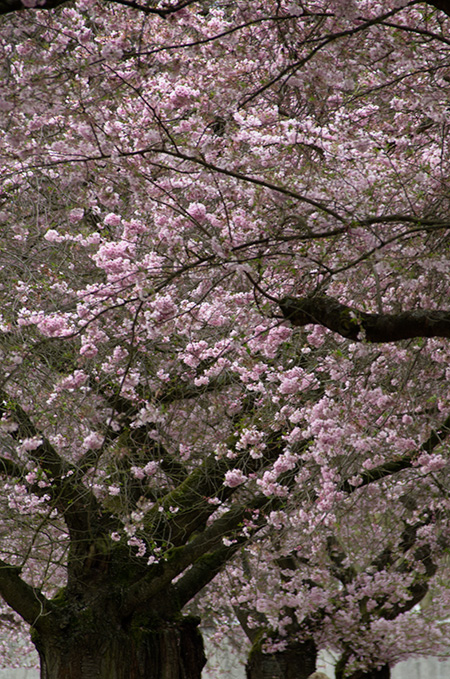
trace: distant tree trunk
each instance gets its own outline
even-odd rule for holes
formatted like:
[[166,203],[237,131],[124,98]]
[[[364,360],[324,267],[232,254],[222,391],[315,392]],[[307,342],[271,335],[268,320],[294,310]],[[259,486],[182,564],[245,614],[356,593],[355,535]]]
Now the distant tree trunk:
[[[390,670],[389,665],[384,665],[378,669],[362,670],[358,670],[352,674],[347,676],[345,679],[390,679]],[[344,675],[345,667],[345,663],[338,662],[336,666],[335,671],[336,679],[343,679]]]
[[286,650],[272,654],[263,653],[260,648],[254,648],[251,652],[246,667],[247,679],[307,679],[316,669],[317,650],[314,641],[310,640],[302,643],[291,643]]
[[198,629],[198,619],[186,618],[176,622],[153,622],[150,628],[133,620],[128,628],[121,626],[114,630],[106,616],[100,627],[93,621],[80,619],[79,627],[71,625],[69,629],[38,637],[34,640],[40,656],[41,666],[41,679],[200,679],[205,662],[202,637]]
[[351,675],[348,679],[390,679],[390,669],[388,665],[381,666],[381,668],[357,672]]

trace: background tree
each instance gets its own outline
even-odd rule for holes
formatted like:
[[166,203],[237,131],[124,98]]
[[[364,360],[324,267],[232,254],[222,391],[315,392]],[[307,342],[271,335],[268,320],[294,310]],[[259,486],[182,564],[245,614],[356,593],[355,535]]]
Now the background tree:
[[224,634],[229,636],[229,644],[244,645],[238,631],[228,623],[235,613],[253,647],[250,652],[247,672],[250,679],[261,677],[268,672],[281,677],[308,677],[315,665],[319,649],[332,650],[338,659],[335,676],[350,676],[355,679],[390,676],[388,667],[412,655],[445,655],[448,635],[445,622],[448,606],[447,563],[448,541],[446,523],[438,509],[419,515],[414,486],[405,483],[405,495],[393,499],[391,484],[386,485],[386,477],[383,484],[375,486],[358,499],[347,497],[331,522],[317,517],[306,526],[298,521],[298,512],[274,512],[269,518],[271,537],[268,548],[267,539],[255,541],[231,567],[227,567],[208,594],[201,598],[206,617],[211,609],[218,624],[217,643],[222,644]]
[[[447,129],[448,19],[427,3],[323,2],[195,3],[128,5],[82,1],[44,11],[4,4],[1,34],[2,284],[2,528],[0,593],[31,627],[45,677],[120,677],[199,676],[204,660],[195,620],[180,617],[184,608],[241,548],[257,538],[271,550],[269,525],[295,522],[302,541],[323,524],[331,536],[355,504],[363,512],[400,511],[402,531],[426,519],[420,539],[440,559],[447,528],[448,324],[448,166]],[[350,673],[373,660],[360,642],[342,670]],[[403,557],[419,564],[415,546],[405,557],[399,534],[391,547],[394,565]],[[400,498],[413,491],[418,513],[407,518]],[[372,594],[378,614],[388,594]],[[403,599],[413,601],[414,575]],[[402,613],[399,593],[388,602]],[[424,565],[427,588],[436,575]],[[344,639],[343,653],[354,651]]]

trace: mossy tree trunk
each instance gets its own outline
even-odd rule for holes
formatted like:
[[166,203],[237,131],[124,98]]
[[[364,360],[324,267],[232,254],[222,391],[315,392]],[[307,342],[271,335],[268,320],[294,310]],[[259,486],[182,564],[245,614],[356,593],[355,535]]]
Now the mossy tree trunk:
[[198,620],[190,617],[171,622],[152,619],[147,627],[140,618],[139,625],[132,621],[127,624],[119,624],[112,618],[106,615],[104,620],[74,620],[66,629],[38,635],[35,639],[41,662],[41,679],[200,679],[205,660],[202,638],[198,628]]

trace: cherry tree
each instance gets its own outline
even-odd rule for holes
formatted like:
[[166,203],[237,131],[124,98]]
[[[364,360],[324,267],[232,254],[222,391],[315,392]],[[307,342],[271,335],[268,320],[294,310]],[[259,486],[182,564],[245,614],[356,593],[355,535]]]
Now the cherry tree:
[[288,519],[283,512],[276,512],[270,517],[272,537],[270,549],[265,541],[255,541],[220,577],[208,594],[203,595],[201,605],[206,615],[212,609],[218,624],[215,641],[221,645],[225,634],[230,645],[246,646],[238,629],[227,624],[235,613],[252,645],[247,668],[248,677],[262,677],[268,673],[284,677],[307,677],[315,668],[319,649],[332,651],[337,659],[336,677],[350,676],[354,679],[390,677],[389,667],[413,655],[445,656],[448,651],[447,611],[449,598],[447,564],[448,528],[439,521],[439,528],[435,523],[440,510],[425,511],[419,519],[414,485],[405,483],[405,494],[396,502],[387,488],[373,487],[369,497],[361,498],[352,512],[347,510],[326,529],[321,522],[318,530],[304,527],[298,532],[298,518],[293,511]]
[[[3,476],[0,594],[31,628],[44,678],[200,676],[204,658],[197,618],[181,616],[186,607],[242,549],[267,551],[271,568],[282,568],[282,585],[304,590],[301,559],[293,570],[279,565],[293,548],[271,532],[295,530],[297,544],[307,546],[326,595],[336,599],[315,638],[332,639],[343,654],[342,676],[372,665],[379,642],[375,622],[382,621],[386,634],[436,583],[445,566],[446,539],[449,328],[448,295],[448,20],[446,3],[351,1],[341,2],[127,2],[25,3],[1,2],[1,195],[1,472]],[[354,630],[366,596],[373,610],[357,639],[343,635],[342,610],[351,594]],[[343,527],[367,523],[379,535],[378,550],[345,534]],[[274,595],[278,612],[264,611],[277,635],[285,601]],[[336,562],[356,561],[354,578],[346,584]],[[384,575],[372,584],[362,574],[371,568]],[[293,633],[302,622],[290,614]],[[413,494],[414,505],[404,505],[405,494]],[[376,562],[389,549],[387,563]]]

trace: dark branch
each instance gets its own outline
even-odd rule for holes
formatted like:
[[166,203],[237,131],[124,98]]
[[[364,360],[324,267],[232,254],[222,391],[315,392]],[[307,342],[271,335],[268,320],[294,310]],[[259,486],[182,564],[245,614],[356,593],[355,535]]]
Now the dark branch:
[[[132,9],[136,9],[146,14],[153,14],[164,18],[190,5],[194,4],[197,0],[181,0],[175,5],[164,7],[157,7],[151,6],[158,3],[150,2],[147,4],[142,4],[133,0],[110,0],[112,3],[124,5]],[[2,15],[27,9],[42,10],[48,10],[53,9],[62,5],[67,4],[68,0],[36,0],[35,5],[27,7],[21,0],[0,0],[0,15]]]
[[431,5],[442,11],[449,16],[450,16],[450,0],[427,0],[427,4]]
[[14,610],[27,622],[34,627],[38,627],[45,622],[45,617],[49,610],[50,604],[40,591],[26,583],[20,576],[20,569],[4,562],[0,560],[0,593],[2,597],[10,607]]
[[342,483],[339,489],[347,493],[351,493],[367,485],[412,467],[414,459],[419,456],[421,452],[431,454],[434,449],[447,438],[450,433],[450,416],[448,416],[440,428],[432,431],[428,439],[420,446],[419,451],[413,451],[397,459],[378,466],[371,470],[364,471],[361,475],[361,482],[356,486],[350,484],[348,480]]
[[[145,604],[152,598],[152,607],[154,604],[154,598],[163,594],[167,600],[167,591],[172,592],[179,606],[183,606],[189,601],[218,574],[233,555],[267,524],[267,516],[271,511],[280,509],[286,501],[281,498],[275,497],[271,499],[261,494],[255,496],[251,502],[244,504],[236,504],[183,546],[172,548],[162,566],[158,567],[156,578],[151,571],[139,581],[130,587],[124,599],[123,614],[128,615]],[[296,468],[279,476],[279,481],[288,486],[293,488],[299,468]],[[246,532],[241,531],[246,518],[251,521],[246,526]],[[182,577],[174,585],[171,584],[174,578],[182,573]],[[231,541],[224,545],[223,538],[227,538]]]
[[[266,439],[266,447],[261,458],[252,458],[251,453],[246,450],[233,460],[227,457],[217,459],[214,454],[206,458],[202,464],[195,468],[186,479],[173,490],[166,494],[154,508],[148,512],[145,523],[145,531],[152,534],[154,540],[170,541],[171,545],[178,546],[185,544],[191,535],[196,532],[204,529],[208,519],[216,510],[216,505],[209,503],[209,498],[216,498],[222,503],[228,501],[237,491],[237,487],[231,487],[224,485],[225,475],[227,471],[234,468],[242,470],[247,474],[260,472],[275,461],[283,451],[283,442],[280,438],[280,432],[275,432]],[[165,515],[170,516],[170,507],[177,507],[179,511],[170,519],[162,520]],[[228,444],[232,449],[236,441],[229,440]],[[309,445],[309,441],[305,441],[304,446]],[[164,508],[164,512],[160,513],[160,507]],[[280,483],[283,477],[279,479]]]
[[194,564],[173,587],[173,590],[178,602],[184,606],[202,589],[214,579],[214,578],[243,546],[249,542],[249,538],[242,535],[235,539],[233,543],[227,546],[223,544],[214,551],[208,553]]
[[297,192],[289,187],[267,181],[267,180],[216,165],[199,155],[198,156],[186,154],[177,149],[173,150],[163,148],[159,149],[149,148],[141,151],[140,153],[158,153],[187,161],[221,175],[228,176],[241,181],[263,187],[280,194],[285,195],[312,206],[335,218],[338,222],[344,222],[344,219],[336,212],[322,203]]
[[[30,457],[48,477],[50,485],[46,487],[46,493],[50,495],[53,503],[62,513],[70,530],[80,531],[84,533],[89,532],[91,527],[92,515],[99,512],[98,502],[88,488],[76,480],[76,474],[70,475],[69,471],[75,471],[73,467],[63,460],[56,450],[42,433],[35,425],[23,408],[4,391],[0,391],[0,416],[6,415],[16,422],[17,428],[9,434],[13,440],[20,440],[30,438],[36,438],[40,440],[39,446],[29,452]],[[10,465],[7,469],[6,462],[2,462],[5,471],[16,473],[20,468]],[[0,465],[0,474],[2,469]]]
[[396,314],[373,314],[362,312],[342,304],[335,299],[324,295],[314,295],[309,297],[297,298],[287,296],[278,303],[285,318],[293,325],[301,327],[311,324],[321,325],[353,341],[366,341],[376,343],[394,342],[417,337],[450,337],[450,311],[436,310],[417,310],[407,311]]
[[[22,0],[1,0],[0,5],[0,15],[2,15],[27,9]],[[33,9],[52,9],[61,5],[67,3],[67,0],[48,0],[43,4],[38,5]]]
[[17,464],[9,459],[4,457],[0,457],[0,475],[5,475],[11,477],[21,478],[26,474],[26,470],[21,466]]
[[[176,595],[178,604],[183,606],[217,575],[238,549],[248,543],[251,537],[265,526],[267,513],[274,509],[279,509],[283,502],[280,498],[269,499],[263,494],[257,496],[248,504],[236,504],[183,546],[174,548],[168,552],[164,562],[152,569],[139,581],[130,586],[123,600],[122,615],[127,615],[147,604],[151,598],[154,607],[154,598],[163,594],[167,600],[168,587]],[[247,525],[245,535],[242,531],[245,519],[251,520],[251,525]],[[183,573],[176,585],[171,586],[173,579]],[[225,545],[222,540],[229,537],[231,544]],[[253,513],[256,509],[259,513],[257,518]]]
[[156,7],[149,6],[133,0],[111,0],[111,1],[140,11],[146,14],[154,14],[164,18],[190,5],[194,4],[198,0],[182,0],[177,4],[172,6],[156,8]]

